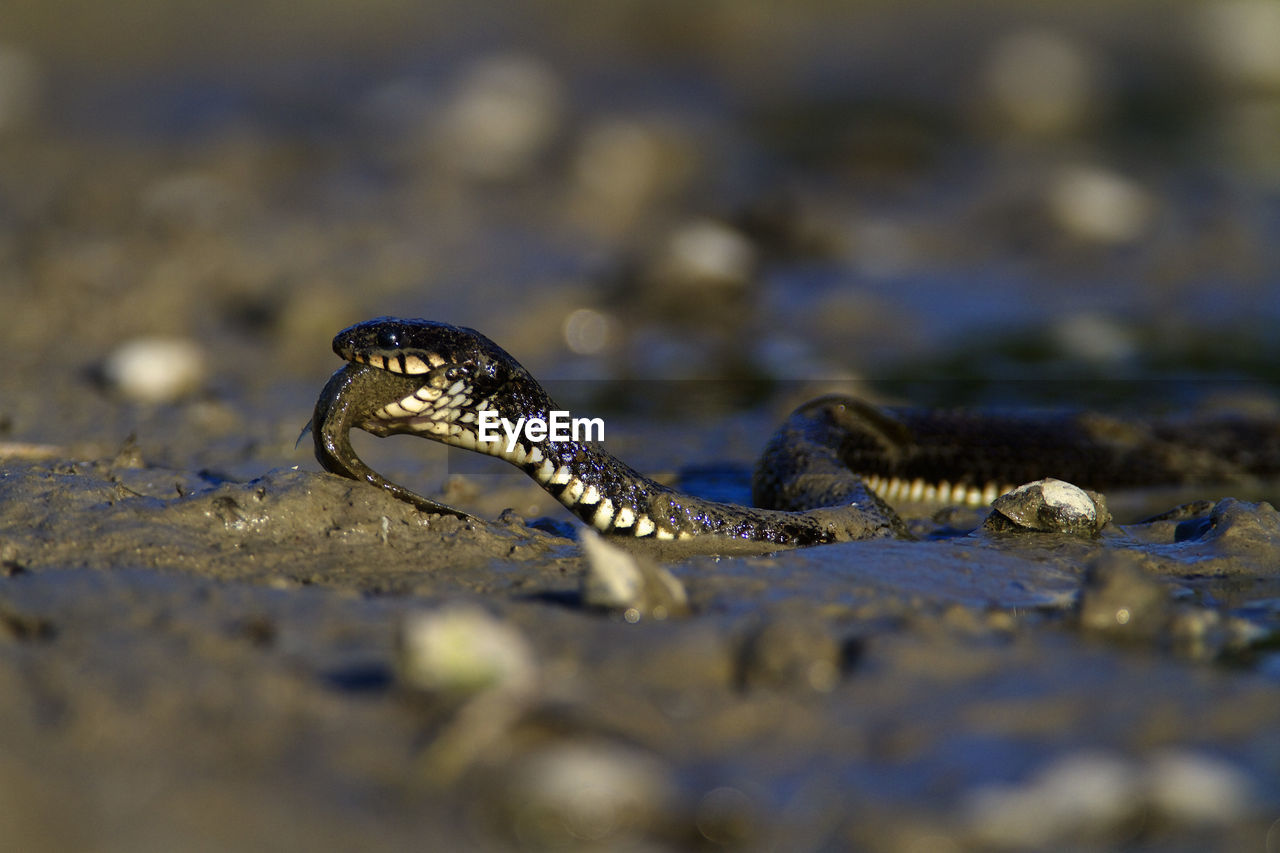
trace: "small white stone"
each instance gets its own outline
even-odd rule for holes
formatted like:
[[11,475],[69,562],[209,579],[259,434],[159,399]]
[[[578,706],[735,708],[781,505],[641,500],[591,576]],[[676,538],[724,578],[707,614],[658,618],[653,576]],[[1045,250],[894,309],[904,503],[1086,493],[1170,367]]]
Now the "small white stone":
[[972,831],[984,843],[1004,847],[1050,848],[1056,842],[1108,832],[1132,816],[1142,805],[1141,779],[1137,767],[1119,756],[1100,752],[1081,752],[1067,755],[1050,764],[1021,785],[991,785],[980,789],[969,799],[968,810]]
[[625,612],[634,610],[637,615],[659,619],[686,614],[689,608],[687,594],[681,582],[667,570],[610,543],[589,527],[579,533],[579,541],[587,562],[582,578],[581,589],[582,601],[585,606]]
[[675,804],[676,789],[669,771],[657,758],[629,747],[600,742],[581,741],[553,743],[512,762],[501,773],[502,802],[507,813],[505,823],[513,828],[523,847],[538,849],[615,849],[638,850],[652,847],[626,842],[627,836],[638,835],[662,819]]
[[641,595],[643,588],[643,578],[634,556],[628,552],[607,542],[599,535],[584,529],[579,535],[579,544],[587,560],[587,566],[582,579],[583,602],[589,606],[623,609],[631,606]]
[[1249,87],[1275,90],[1280,87],[1280,19],[1280,6],[1271,0],[1227,0],[1223,2],[1193,5],[1194,13],[1193,27],[1202,42],[1202,50],[1222,79],[1241,88]]
[[1228,762],[1211,756],[1183,749],[1161,753],[1150,762],[1146,773],[1149,798],[1153,806],[1170,819],[1193,824],[1226,824],[1241,818],[1257,806],[1252,782],[1243,772]]
[[1125,244],[1137,239],[1148,229],[1155,206],[1148,192],[1134,181],[1118,173],[1095,166],[1076,166],[1062,171],[1048,186],[1047,203],[1050,216],[1066,233],[1080,240],[1103,244]]
[[187,339],[167,338],[137,338],[121,345],[110,354],[102,365],[102,375],[107,382],[128,397],[141,402],[154,403],[170,402],[197,389],[205,379],[207,370],[205,353],[197,344]]
[[1097,503],[1091,494],[1072,484],[1051,477],[1022,485],[998,497],[993,503],[994,517],[1001,517],[1022,529],[1047,532],[1089,533],[1094,534],[1111,519],[1109,513]]
[[1103,314],[1084,312],[1066,317],[1054,324],[1050,333],[1058,347],[1071,357],[1096,363],[1116,363],[1132,358],[1138,349],[1133,333],[1114,319]]
[[423,690],[465,694],[496,690],[515,695],[531,692],[538,676],[533,650],[520,632],[478,607],[467,605],[455,605],[438,610],[408,614],[401,623],[397,639],[397,660],[400,677],[406,684]]
[[514,55],[500,55],[481,59],[465,69],[449,103],[442,112],[437,132],[442,156],[464,174],[484,180],[504,180],[518,176],[532,167],[557,135],[562,124],[564,95],[562,82],[547,65],[534,58]]
[[753,273],[757,261],[755,249],[743,234],[730,227],[711,220],[701,220],[686,224],[674,232],[670,237],[655,274],[660,280],[674,284],[685,284],[697,286],[714,285],[741,285],[748,281]]

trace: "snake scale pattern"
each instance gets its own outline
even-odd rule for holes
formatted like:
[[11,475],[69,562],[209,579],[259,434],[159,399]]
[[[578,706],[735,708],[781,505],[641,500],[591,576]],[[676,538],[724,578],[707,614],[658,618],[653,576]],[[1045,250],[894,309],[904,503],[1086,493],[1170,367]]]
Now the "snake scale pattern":
[[350,429],[359,428],[378,436],[407,433],[502,458],[524,471],[584,522],[604,533],[656,540],[681,540],[702,537],[795,546],[907,535],[905,525],[886,501],[982,504],[1019,483],[1050,476],[1095,489],[1204,482],[1240,483],[1280,474],[1280,432],[1273,421],[1228,420],[1212,427],[1186,419],[1165,424],[1124,421],[1090,413],[1000,415],[918,409],[882,409],[848,396],[825,396],[800,406],[769,441],[753,474],[753,507],[703,500],[651,480],[591,442],[557,441],[481,442],[478,433],[479,412],[488,410],[513,423],[522,418],[548,418],[558,407],[534,378],[509,353],[477,331],[434,321],[383,317],[360,323],[337,334],[332,348],[347,363],[330,378],[316,404],[312,425],[317,458],[326,470],[375,485],[429,512],[467,515],[386,480],[359,460],[349,441]]

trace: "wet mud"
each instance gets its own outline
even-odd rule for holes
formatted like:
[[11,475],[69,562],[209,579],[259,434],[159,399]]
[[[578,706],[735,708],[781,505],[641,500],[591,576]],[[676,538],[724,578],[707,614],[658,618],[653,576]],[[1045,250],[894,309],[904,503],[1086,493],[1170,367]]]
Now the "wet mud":
[[[198,835],[213,846],[381,844],[410,850],[426,835],[455,849],[607,845],[858,846],[891,850],[943,837],[964,849],[992,844],[1109,843],[1243,845],[1266,834],[1277,797],[1275,712],[1280,588],[1280,517],[1270,506],[1223,499],[1150,524],[1107,527],[1099,536],[934,528],[935,539],[852,543],[755,556],[645,554],[667,566],[688,592],[688,614],[632,620],[584,604],[579,543],[524,524],[427,515],[372,486],[321,472],[279,468],[247,482],[217,482],[181,471],[109,463],[8,462],[0,479],[0,676],[5,682],[3,779],[10,836],[38,848],[138,849]],[[403,639],[412,624],[464,608],[492,618],[522,651],[503,680],[423,686]],[[1089,799],[1099,777],[1122,780],[1104,809]],[[422,663],[432,674],[487,665],[464,654],[462,664]],[[1156,783],[1169,761],[1186,777],[1172,792]],[[1050,815],[1028,826],[1026,808]],[[71,802],[78,820],[60,819]]]

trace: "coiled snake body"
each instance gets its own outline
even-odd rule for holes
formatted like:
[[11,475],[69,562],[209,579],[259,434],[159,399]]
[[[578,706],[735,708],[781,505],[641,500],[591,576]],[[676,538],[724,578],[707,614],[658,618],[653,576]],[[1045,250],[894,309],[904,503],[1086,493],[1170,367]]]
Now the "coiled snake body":
[[522,469],[584,522],[605,533],[664,540],[710,537],[792,546],[906,535],[905,525],[882,498],[980,504],[1018,483],[1051,475],[1092,488],[1206,481],[1238,482],[1280,470],[1280,444],[1273,427],[1250,430],[1250,424],[1233,424],[1227,436],[1205,446],[1194,426],[1147,427],[1094,415],[998,417],[923,410],[885,411],[844,395],[822,397],[798,408],[768,443],[752,480],[755,508],[710,501],[684,494],[647,478],[591,442],[520,439],[508,452],[507,441],[480,442],[478,425],[482,410],[515,424],[520,418],[547,420],[557,407],[536,380],[507,352],[477,331],[432,321],[379,318],[349,327],[334,338],[334,351],[348,363],[332,376],[317,402],[312,423],[317,458],[328,471],[369,482],[430,512],[466,515],[388,481],[362,463],[350,445],[349,431],[357,427],[379,436],[405,432],[502,458]]

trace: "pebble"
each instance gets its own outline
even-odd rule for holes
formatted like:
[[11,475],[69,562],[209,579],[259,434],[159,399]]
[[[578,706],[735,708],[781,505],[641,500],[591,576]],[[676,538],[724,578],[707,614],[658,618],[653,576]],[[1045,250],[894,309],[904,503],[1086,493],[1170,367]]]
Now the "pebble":
[[821,621],[788,616],[772,619],[749,635],[742,647],[739,679],[743,686],[782,689],[801,688],[828,693],[838,684],[843,668],[844,650]]
[[1164,633],[1172,616],[1172,601],[1167,587],[1146,575],[1140,567],[1140,557],[1130,552],[1110,552],[1091,565],[1087,571],[1081,593],[1078,612],[1080,625],[1083,630],[1115,637],[1155,639]]
[[970,830],[982,844],[1023,848],[1046,848],[1060,845],[1114,841],[1127,832],[1134,819],[1151,810],[1174,826],[1224,825],[1245,816],[1255,807],[1256,795],[1248,775],[1227,762],[1186,749],[1174,749],[1138,761],[1104,751],[1082,751],[1061,756],[1020,785],[989,785],[970,796],[966,809]]
[[1050,219],[1067,235],[1083,242],[1110,245],[1120,245],[1135,242],[1148,230],[1156,207],[1149,192],[1135,181],[1114,171],[1091,165],[1080,165],[1064,169],[1048,184],[1045,201]]
[[108,355],[101,366],[101,374],[105,382],[128,398],[145,403],[161,403],[170,402],[196,391],[204,381],[208,372],[206,356],[202,348],[192,340],[181,338],[142,337],[125,342]]
[[1247,775],[1228,761],[1189,749],[1172,749],[1154,756],[1148,766],[1145,775],[1149,802],[1169,820],[1187,824],[1225,824],[1247,816],[1258,804],[1253,784]]
[[988,57],[981,84],[980,96],[991,116],[1002,128],[1024,135],[1046,137],[1069,134],[1085,123],[1094,109],[1099,96],[1098,62],[1085,48],[1067,36],[1051,29],[1037,29],[1015,31],[996,42]]
[[1060,757],[1022,784],[985,786],[970,798],[967,809],[973,833],[985,844],[1038,847],[1068,840],[1083,840],[1104,837],[1139,810],[1141,794],[1141,776],[1137,766],[1124,758],[1107,752],[1081,751]]
[[536,58],[517,55],[494,55],[480,60],[464,69],[437,128],[442,156],[467,176],[484,180],[509,180],[528,172],[548,148],[561,128],[564,96],[562,80],[544,63]]
[[1096,536],[1112,519],[1102,496],[1061,480],[1047,478],[1022,485],[996,498],[992,505],[993,511],[984,524],[986,529],[998,532],[1012,530],[1065,533],[1080,536]]
[[749,239],[739,231],[727,225],[708,219],[701,219],[686,223],[670,234],[662,251],[656,260],[651,276],[661,287],[734,288],[745,286],[754,274],[757,262],[757,253]]
[[695,169],[697,159],[696,144],[674,123],[668,125],[632,118],[603,119],[587,127],[581,136],[572,164],[572,205],[579,220],[594,231],[612,236],[622,235],[639,221],[659,202],[674,195],[686,186]]
[[688,615],[690,611],[687,593],[682,583],[666,569],[608,542],[594,530],[583,528],[578,539],[587,563],[581,579],[581,595],[583,604],[588,607],[620,612],[628,622],[636,622],[643,618],[658,620]]
[[1054,322],[1049,332],[1058,349],[1069,358],[1101,365],[1122,363],[1132,360],[1138,353],[1140,348],[1133,332],[1113,318],[1099,313],[1083,312],[1071,315]]
[[528,642],[520,632],[478,607],[459,604],[432,611],[411,613],[401,621],[397,635],[397,670],[402,683],[426,691],[466,695],[490,691],[516,696],[532,693],[537,680],[537,667],[534,654]]
[[603,845],[597,849],[616,849],[615,844],[634,843],[670,817],[675,799],[675,786],[669,770],[656,758],[631,748],[605,742],[579,741],[554,743],[507,764],[501,772],[500,801],[506,824],[522,846],[537,849],[581,849],[580,844]]
[[1275,49],[1280,42],[1280,6],[1271,0],[1229,0],[1194,6],[1193,30],[1200,39],[1202,52],[1222,80],[1244,89],[1280,91],[1280,50]]

